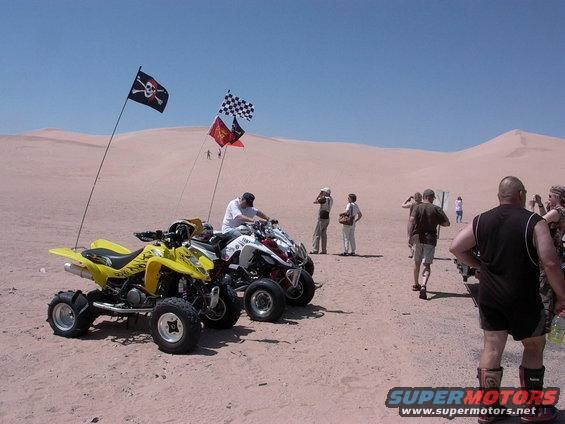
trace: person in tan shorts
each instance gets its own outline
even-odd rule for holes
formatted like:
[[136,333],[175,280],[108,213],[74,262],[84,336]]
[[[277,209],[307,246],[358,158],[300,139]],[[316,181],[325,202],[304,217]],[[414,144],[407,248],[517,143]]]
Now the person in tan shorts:
[[[412,289],[419,292],[420,299],[427,300],[427,295],[426,290],[428,281],[431,273],[431,265],[433,261],[437,239],[437,226],[449,226],[450,222],[448,218],[440,207],[434,205],[435,194],[433,190],[428,189],[423,192],[423,203],[414,206],[409,220],[408,229],[409,244],[412,244],[414,248],[414,284]],[[422,263],[424,267],[422,274],[422,284],[419,283],[419,278],[420,270]]]

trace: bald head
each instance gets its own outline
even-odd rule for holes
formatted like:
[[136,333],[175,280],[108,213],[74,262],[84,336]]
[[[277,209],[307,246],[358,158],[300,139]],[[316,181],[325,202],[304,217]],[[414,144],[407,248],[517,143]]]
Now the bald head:
[[526,191],[524,186],[522,182],[516,177],[512,176],[507,176],[500,181],[498,192],[498,197],[501,204],[513,204],[523,206],[525,206],[526,195]]

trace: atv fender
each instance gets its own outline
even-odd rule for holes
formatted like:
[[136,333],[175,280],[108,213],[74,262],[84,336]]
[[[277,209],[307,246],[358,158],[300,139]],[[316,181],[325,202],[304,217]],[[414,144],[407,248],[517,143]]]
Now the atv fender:
[[81,254],[71,249],[67,248],[55,248],[48,251],[53,254],[65,257],[72,260],[80,263],[84,265],[93,277],[95,283],[99,285],[102,289],[106,286],[107,280],[107,275],[104,274],[97,265],[81,255]]
[[202,265],[205,270],[209,271],[214,268],[214,264],[204,253],[199,250],[195,248],[190,248],[190,252],[197,258]]
[[166,267],[177,273],[190,275],[192,277],[200,280],[204,279],[209,280],[209,276],[202,274],[193,268],[173,260],[161,257],[153,257],[147,261],[145,276],[145,286],[146,290],[155,295],[158,287],[159,275],[162,266]]
[[112,242],[103,239],[99,239],[91,243],[91,247],[92,249],[97,248],[104,248],[120,254],[128,254],[132,253],[132,251],[122,246]]

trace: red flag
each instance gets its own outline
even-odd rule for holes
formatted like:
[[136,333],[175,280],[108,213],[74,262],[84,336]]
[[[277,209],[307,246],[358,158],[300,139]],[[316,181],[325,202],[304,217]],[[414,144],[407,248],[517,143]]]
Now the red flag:
[[234,141],[229,143],[228,145],[234,147],[240,147],[244,148],[244,145],[240,139],[238,139]]
[[208,134],[218,143],[220,147],[222,147],[227,144],[232,142],[234,140],[234,136],[230,130],[226,126],[222,120],[217,116],[216,117],[210,129]]

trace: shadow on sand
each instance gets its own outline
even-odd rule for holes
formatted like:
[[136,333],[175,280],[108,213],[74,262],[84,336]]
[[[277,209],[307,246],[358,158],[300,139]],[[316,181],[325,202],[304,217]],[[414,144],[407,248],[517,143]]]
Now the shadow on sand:
[[241,338],[255,332],[251,328],[241,325],[236,325],[230,329],[220,330],[210,329],[204,328],[199,342],[198,346],[192,354],[197,355],[212,356],[217,354],[217,349],[225,347],[231,344],[236,344],[243,343],[245,340]]
[[374,254],[357,254],[353,256],[348,256],[350,255],[344,256],[341,254],[331,254],[334,256],[347,257],[351,257],[356,258],[354,257],[361,258],[382,258],[383,256],[384,255]]
[[[107,318],[96,323],[86,335],[80,338],[84,340],[108,340],[126,346],[134,344],[154,343],[149,331],[149,318],[145,316],[139,316],[138,319],[134,317],[119,320]],[[243,342],[242,337],[252,333],[252,329],[241,325],[237,325],[232,328],[224,330],[216,330],[203,327],[198,346],[194,351],[188,354],[197,355],[212,356],[217,354],[216,350],[231,344]]]
[[464,294],[458,293],[441,292],[433,291],[427,291],[428,295],[430,295],[427,300],[431,300],[445,298],[472,298],[471,294],[467,293],[462,293]]
[[281,324],[297,325],[299,323],[294,320],[308,319],[314,319],[323,317],[326,313],[347,314],[351,314],[354,312],[339,310],[330,310],[318,305],[309,304],[303,307],[293,306],[288,306],[283,317],[276,323]]
[[105,316],[101,316],[86,335],[81,338],[84,340],[101,340],[108,339],[111,341],[125,346],[133,344],[143,344],[153,341],[149,332],[149,318],[145,316],[122,318],[115,319]]

